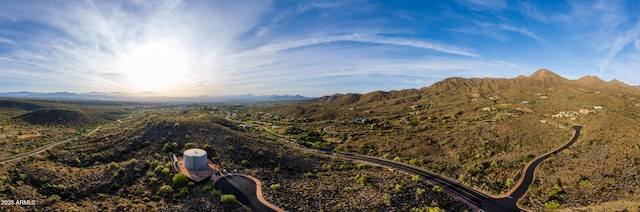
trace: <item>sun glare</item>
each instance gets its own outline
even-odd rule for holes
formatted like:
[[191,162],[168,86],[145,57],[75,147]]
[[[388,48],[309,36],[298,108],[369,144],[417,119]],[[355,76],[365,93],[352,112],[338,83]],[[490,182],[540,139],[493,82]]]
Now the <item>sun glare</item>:
[[130,85],[137,90],[146,91],[166,92],[167,90],[183,81],[185,76],[189,71],[189,64],[183,51],[171,45],[160,42],[152,42],[139,46],[133,47],[130,52],[122,56],[120,61],[117,66],[118,70],[126,74]]

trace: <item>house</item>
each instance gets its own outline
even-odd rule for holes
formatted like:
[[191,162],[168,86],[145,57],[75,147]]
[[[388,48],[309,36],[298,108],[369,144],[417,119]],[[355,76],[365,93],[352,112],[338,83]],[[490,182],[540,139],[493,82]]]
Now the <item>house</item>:
[[593,106],[594,110],[601,110],[604,108],[601,106]]
[[359,117],[354,120],[354,121],[358,123],[366,123],[370,120],[368,120],[364,118]]

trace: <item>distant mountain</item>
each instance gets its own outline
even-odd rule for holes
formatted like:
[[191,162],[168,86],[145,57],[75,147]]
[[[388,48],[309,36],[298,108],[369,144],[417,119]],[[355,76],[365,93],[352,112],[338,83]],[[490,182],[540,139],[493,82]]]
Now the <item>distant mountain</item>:
[[167,97],[160,94],[151,92],[135,93],[123,93],[119,92],[109,93],[94,92],[88,93],[76,93],[64,92],[46,93],[21,91],[19,92],[14,92],[0,93],[0,97],[28,98],[41,99],[53,99],[76,100],[93,100],[116,101],[138,101],[161,102],[258,102],[281,101],[296,101],[307,100],[311,98],[298,95],[267,95],[257,96],[252,94],[244,95],[217,96],[211,97],[206,95],[195,97]]
[[441,95],[456,96],[460,95],[467,96],[485,97],[506,95],[513,96],[517,93],[523,94],[534,92],[534,94],[543,94],[555,88],[559,90],[577,88],[592,90],[596,89],[605,92],[615,93],[634,92],[640,92],[639,86],[630,86],[618,80],[614,80],[607,82],[595,76],[586,76],[576,80],[570,80],[559,75],[547,69],[541,69],[528,76],[519,76],[515,78],[473,78],[451,77],[435,83],[430,86],[419,89],[411,89],[396,91],[377,91],[365,94],[335,94],[314,99],[315,102],[325,102],[331,105],[355,105],[380,102],[385,102],[392,105],[409,102],[413,102],[426,96]]

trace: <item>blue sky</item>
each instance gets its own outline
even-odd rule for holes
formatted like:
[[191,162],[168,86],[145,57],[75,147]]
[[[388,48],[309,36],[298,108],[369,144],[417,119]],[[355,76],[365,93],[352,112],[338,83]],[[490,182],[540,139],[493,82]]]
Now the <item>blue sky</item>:
[[541,68],[546,68],[572,80],[585,75],[594,75],[606,80],[617,79],[631,85],[640,85],[640,18],[638,1],[509,1],[503,0],[409,1],[368,1],[352,0],[330,1],[180,1],[134,0],[127,1],[0,1],[0,92],[21,91],[52,92],[138,92],[149,91],[180,96],[256,94],[296,94],[316,96],[353,92],[362,93],[378,90],[393,90],[424,87],[448,77],[513,77],[530,74]]

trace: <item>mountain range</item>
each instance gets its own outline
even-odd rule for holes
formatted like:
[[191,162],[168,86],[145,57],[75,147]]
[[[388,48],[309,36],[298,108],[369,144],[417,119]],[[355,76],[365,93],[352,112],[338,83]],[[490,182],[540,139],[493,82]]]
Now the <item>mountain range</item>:
[[424,95],[431,94],[439,95],[443,94],[452,95],[459,92],[467,93],[467,95],[487,96],[488,95],[498,95],[508,92],[513,92],[512,88],[522,91],[535,91],[541,94],[547,93],[554,88],[572,88],[595,89],[611,92],[640,92],[640,87],[636,86],[631,86],[617,80],[613,80],[608,82],[601,79],[596,76],[585,76],[575,80],[570,80],[559,75],[547,69],[541,69],[528,76],[521,75],[515,78],[473,78],[451,77],[435,83],[428,87],[424,87],[420,89],[408,89],[396,91],[377,91],[364,94],[335,94],[313,99],[317,102],[326,102],[337,105],[346,105],[356,103],[370,103],[379,101],[396,99],[400,102],[407,102],[399,100],[405,98],[414,98],[406,100],[412,102]]
[[243,95],[216,96],[179,97],[168,97],[161,94],[151,92],[135,93],[122,93],[118,92],[108,93],[99,92],[81,93],[62,92],[46,93],[23,91],[18,92],[12,92],[0,93],[0,97],[28,98],[47,99],[83,100],[125,101],[134,101],[157,102],[199,102],[203,103],[210,102],[266,102],[289,101],[297,101],[310,99],[310,98],[298,95],[261,95],[259,96],[251,94]]

